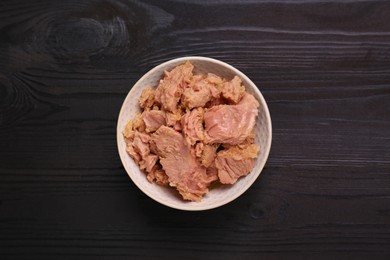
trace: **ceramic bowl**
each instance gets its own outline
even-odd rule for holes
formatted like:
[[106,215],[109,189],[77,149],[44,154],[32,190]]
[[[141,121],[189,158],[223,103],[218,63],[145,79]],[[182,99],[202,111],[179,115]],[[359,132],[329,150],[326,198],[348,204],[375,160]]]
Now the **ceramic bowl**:
[[[182,57],[165,62],[155,67],[141,77],[131,89],[126,98],[121,108],[117,124],[117,142],[120,158],[127,173],[136,186],[148,196],[158,202],[169,207],[182,210],[197,211],[210,209],[222,206],[236,199],[246,191],[256,180],[259,176],[267,160],[270,151],[272,136],[272,131],[270,114],[265,100],[258,88],[247,76],[232,66],[219,60],[205,57]],[[122,132],[129,120],[133,119],[136,113],[140,112],[138,100],[144,88],[148,86],[157,86],[159,81],[163,76],[164,71],[168,71],[185,62],[190,61],[194,66],[194,73],[213,73],[229,80],[236,75],[240,77],[247,92],[253,95],[257,99],[260,104],[258,117],[255,127],[255,141],[260,147],[260,151],[254,168],[251,173],[244,177],[241,177],[234,185],[218,185],[210,190],[210,192],[204,196],[201,202],[191,202],[183,200],[179,194],[174,188],[162,186],[155,183],[151,183],[146,179],[146,175],[141,171],[131,157],[126,153],[126,146]]]

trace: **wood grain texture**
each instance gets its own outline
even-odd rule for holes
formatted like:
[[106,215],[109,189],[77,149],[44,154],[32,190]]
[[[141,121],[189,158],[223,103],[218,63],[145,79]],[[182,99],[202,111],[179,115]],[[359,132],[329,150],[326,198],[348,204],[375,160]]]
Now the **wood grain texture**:
[[[363,0],[233,1],[86,0],[80,1],[17,0],[0,2],[0,259],[129,259],[136,258],[237,259],[390,259],[390,1]],[[147,71],[161,62],[186,55],[199,55],[217,58],[232,64],[245,73],[258,85],[269,105],[273,124],[273,141],[270,157],[258,181],[239,199],[221,208],[204,212],[184,212],[166,208],[149,199],[131,183],[120,163],[115,140],[116,122],[120,107],[131,86]]]

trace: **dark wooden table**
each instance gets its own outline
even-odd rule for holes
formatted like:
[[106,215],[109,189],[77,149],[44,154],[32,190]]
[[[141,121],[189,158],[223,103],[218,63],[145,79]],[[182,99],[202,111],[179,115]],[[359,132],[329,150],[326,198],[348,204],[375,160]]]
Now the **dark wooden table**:
[[[390,259],[390,1],[354,1],[350,0],[294,1],[231,1],[178,1],[87,0],[83,1],[16,0],[0,2],[0,259],[133,259],[137,258],[210,259]],[[268,102],[273,122],[273,142],[270,157],[260,177],[250,189],[237,200],[223,207],[203,212],[187,212],[170,209],[155,202],[143,194],[130,180],[120,163],[115,138],[117,117],[123,101],[130,88],[143,74],[156,65],[170,59],[188,55],[199,55],[220,59],[233,65],[248,75],[259,87]]]

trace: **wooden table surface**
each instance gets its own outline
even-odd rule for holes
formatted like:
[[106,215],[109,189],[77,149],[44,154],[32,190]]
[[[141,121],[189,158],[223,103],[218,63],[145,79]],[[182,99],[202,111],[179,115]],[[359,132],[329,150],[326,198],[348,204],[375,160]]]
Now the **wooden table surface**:
[[[14,0],[0,2],[0,259],[136,259],[140,258],[199,259],[390,259],[390,1],[348,0],[297,0],[189,1],[81,0],[61,1],[39,0]],[[189,55],[200,55],[219,59],[235,66],[249,76],[258,86],[268,103],[273,123],[273,141],[269,159],[260,177],[246,193],[230,204],[210,211],[198,212],[178,211],[161,205],[147,197],[132,183],[121,164],[116,147],[116,122],[122,102],[133,84],[152,67],[170,59]]]

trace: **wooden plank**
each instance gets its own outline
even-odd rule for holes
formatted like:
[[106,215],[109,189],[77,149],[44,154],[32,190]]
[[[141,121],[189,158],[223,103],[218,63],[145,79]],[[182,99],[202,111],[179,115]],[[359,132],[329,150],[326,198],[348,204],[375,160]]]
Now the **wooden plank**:
[[[377,0],[273,1],[202,1],[124,1],[120,0],[100,1],[31,1],[2,1],[0,8],[0,259],[117,259],[161,257],[199,259],[203,258],[224,259],[241,257],[251,259],[303,259],[390,259],[390,15],[390,2]],[[253,186],[237,200],[223,207],[208,212],[181,212],[162,206],[145,196],[130,180],[120,163],[116,145],[116,121],[122,102],[133,84],[152,67],[167,60],[186,55],[198,55],[217,58],[232,64],[245,73],[256,83],[268,102],[273,122],[273,142],[270,157],[262,174]]]

